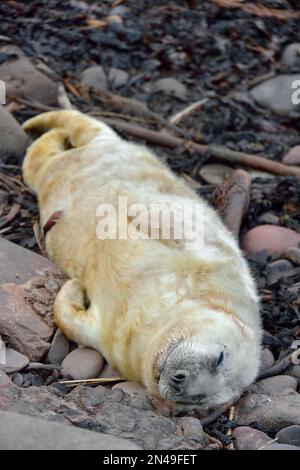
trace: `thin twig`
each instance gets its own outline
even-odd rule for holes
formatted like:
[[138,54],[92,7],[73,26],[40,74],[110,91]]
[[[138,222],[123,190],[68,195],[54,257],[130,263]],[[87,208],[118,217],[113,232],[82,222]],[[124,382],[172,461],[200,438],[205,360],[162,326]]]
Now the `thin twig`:
[[235,399],[236,400],[231,400],[231,401],[220,406],[207,416],[203,418],[200,420],[203,427],[207,427],[208,426],[214,422],[234,405],[236,404],[237,400]]
[[60,384],[69,386],[88,385],[92,385],[104,383],[108,383],[124,381],[126,380],[123,377],[119,376],[116,377],[102,378],[75,380],[64,380],[57,382]]
[[185,108],[181,111],[172,116],[169,120],[170,123],[176,125],[181,121],[189,116],[194,112],[200,109],[203,105],[209,101],[209,97],[206,97],[201,100],[194,103],[193,103]]
[[293,364],[292,359],[294,352],[292,352],[269,368],[261,372],[257,378],[257,380],[278,375],[285,371],[287,368]]

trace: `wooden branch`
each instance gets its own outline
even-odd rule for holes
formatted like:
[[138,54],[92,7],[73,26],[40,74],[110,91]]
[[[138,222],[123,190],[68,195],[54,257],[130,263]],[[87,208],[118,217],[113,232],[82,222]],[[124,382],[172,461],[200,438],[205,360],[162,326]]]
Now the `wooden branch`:
[[149,130],[140,126],[137,126],[116,120],[109,119],[105,119],[105,122],[117,130],[124,132],[133,137],[145,140],[150,143],[169,148],[175,148],[179,146],[186,145],[194,152],[203,156],[208,149],[210,152],[211,156],[229,162],[247,166],[268,172],[280,176],[295,176],[300,178],[300,168],[294,166],[290,166],[261,157],[237,151],[234,151],[221,146],[200,144],[192,141],[186,141],[178,137],[174,137],[167,133],[160,132]]

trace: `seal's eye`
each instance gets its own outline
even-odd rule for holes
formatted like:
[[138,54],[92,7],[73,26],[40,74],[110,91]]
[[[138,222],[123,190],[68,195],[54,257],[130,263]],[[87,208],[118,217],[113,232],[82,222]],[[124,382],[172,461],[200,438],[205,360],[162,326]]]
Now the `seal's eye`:
[[222,350],[215,364],[215,368],[219,368],[222,364],[224,360],[224,353]]

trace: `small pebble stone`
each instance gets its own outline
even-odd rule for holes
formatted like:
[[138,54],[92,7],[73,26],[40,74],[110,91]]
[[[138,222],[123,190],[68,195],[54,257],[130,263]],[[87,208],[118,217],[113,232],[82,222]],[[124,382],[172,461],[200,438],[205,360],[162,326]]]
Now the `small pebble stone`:
[[77,348],[68,354],[62,363],[62,375],[66,377],[71,377],[74,379],[88,379],[97,377],[100,373],[102,369],[104,364],[104,360],[102,356],[99,352],[92,349],[84,348]]
[[278,438],[278,443],[287,444],[289,444],[295,446],[300,446],[300,425],[293,425],[285,428],[281,430],[277,433],[275,437]]
[[260,431],[247,426],[240,426],[235,428],[233,432],[233,436],[235,439],[235,448],[239,450],[256,450],[273,440],[268,435]]
[[136,393],[143,394],[147,393],[146,392],[145,388],[141,385],[135,382],[131,381],[126,381],[128,382],[122,382],[117,384],[112,387],[112,391],[113,390],[121,389],[124,393],[126,393],[131,396]]
[[267,282],[268,286],[271,286],[275,284],[280,280],[286,278],[294,274],[294,268],[293,264],[286,260],[280,259],[268,264],[266,268]]
[[293,230],[288,228],[271,225],[261,225],[248,231],[243,237],[241,243],[242,249],[246,252],[254,255],[264,250],[268,251],[269,254],[281,254],[291,247],[298,247],[300,243],[300,234]]
[[262,392],[266,393],[279,392],[289,389],[297,390],[297,380],[293,377],[286,375],[277,375],[279,376],[270,377],[260,380],[250,387],[252,391],[253,390],[256,392]]
[[225,165],[219,164],[206,164],[201,167],[201,168],[199,173],[205,182],[214,185],[218,186],[222,184],[227,178],[231,176],[233,172],[232,168]]
[[261,352],[260,363],[260,371],[264,371],[270,368],[274,363],[274,357],[272,353],[268,348],[264,348]]
[[15,385],[20,386],[23,384],[24,378],[23,380],[23,375],[21,373],[17,372],[11,375],[11,380]]
[[106,75],[102,66],[93,66],[84,70],[81,75],[81,85],[84,87],[89,88],[97,92],[98,91],[107,90],[108,84]]
[[123,70],[115,68],[111,68],[109,71],[108,75],[108,79],[111,85],[115,88],[119,88],[125,85],[128,81],[129,77],[127,72]]
[[152,93],[158,93],[158,92],[162,93],[166,95],[173,96],[183,101],[186,101],[187,99],[188,92],[186,86],[183,84],[178,80],[174,78],[163,78],[156,80],[153,84],[152,89]]
[[6,373],[10,373],[17,372],[25,368],[29,363],[30,362],[28,358],[24,355],[10,348],[6,348],[5,353],[5,362],[4,364],[0,363],[0,370]]
[[284,252],[283,256],[294,264],[299,266],[300,264],[300,249],[295,247],[292,247],[290,248]]
[[52,341],[51,346],[46,358],[48,363],[56,364],[60,365],[67,355],[69,353],[70,345],[69,341],[65,336],[60,329],[57,329]]
[[300,43],[292,43],[285,47],[285,48],[282,54],[281,61],[283,64],[291,67],[294,66],[299,68],[300,70]]
[[286,444],[279,444],[276,443],[268,445],[264,448],[260,450],[271,451],[281,451],[286,450],[290,451],[292,450],[296,450],[300,451],[300,447],[298,447]]
[[266,213],[260,215],[257,219],[258,222],[264,224],[270,224],[277,225],[279,222],[279,217],[274,214],[270,212],[266,212]]
[[297,145],[289,150],[287,154],[283,157],[282,162],[287,165],[300,165],[300,145]]

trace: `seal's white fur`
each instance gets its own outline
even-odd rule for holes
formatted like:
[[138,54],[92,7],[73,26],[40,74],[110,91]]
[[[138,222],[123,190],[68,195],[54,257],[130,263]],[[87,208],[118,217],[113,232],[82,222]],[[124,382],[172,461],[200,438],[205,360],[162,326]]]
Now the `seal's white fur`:
[[[25,131],[44,133],[28,150],[23,166],[24,180],[38,195],[42,226],[57,210],[63,210],[63,216],[47,234],[46,247],[49,255],[70,277],[55,301],[55,321],[70,338],[80,344],[99,349],[111,365],[127,378],[143,383],[149,391],[173,401],[190,401],[209,406],[225,402],[238,394],[254,380],[258,370],[261,332],[257,295],[252,277],[235,240],[212,209],[159,161],[148,148],[125,141],[105,124],[74,111],[43,113],[24,124]],[[172,240],[99,240],[96,236],[96,207],[102,203],[110,203],[117,207],[119,194],[127,196],[129,204],[138,202],[147,205],[164,202],[198,203],[203,206],[204,246],[191,252],[186,249],[186,239],[177,244]],[[179,392],[170,387],[170,376],[183,368],[188,377],[183,389]],[[220,365],[215,365],[221,351],[224,357]]]

